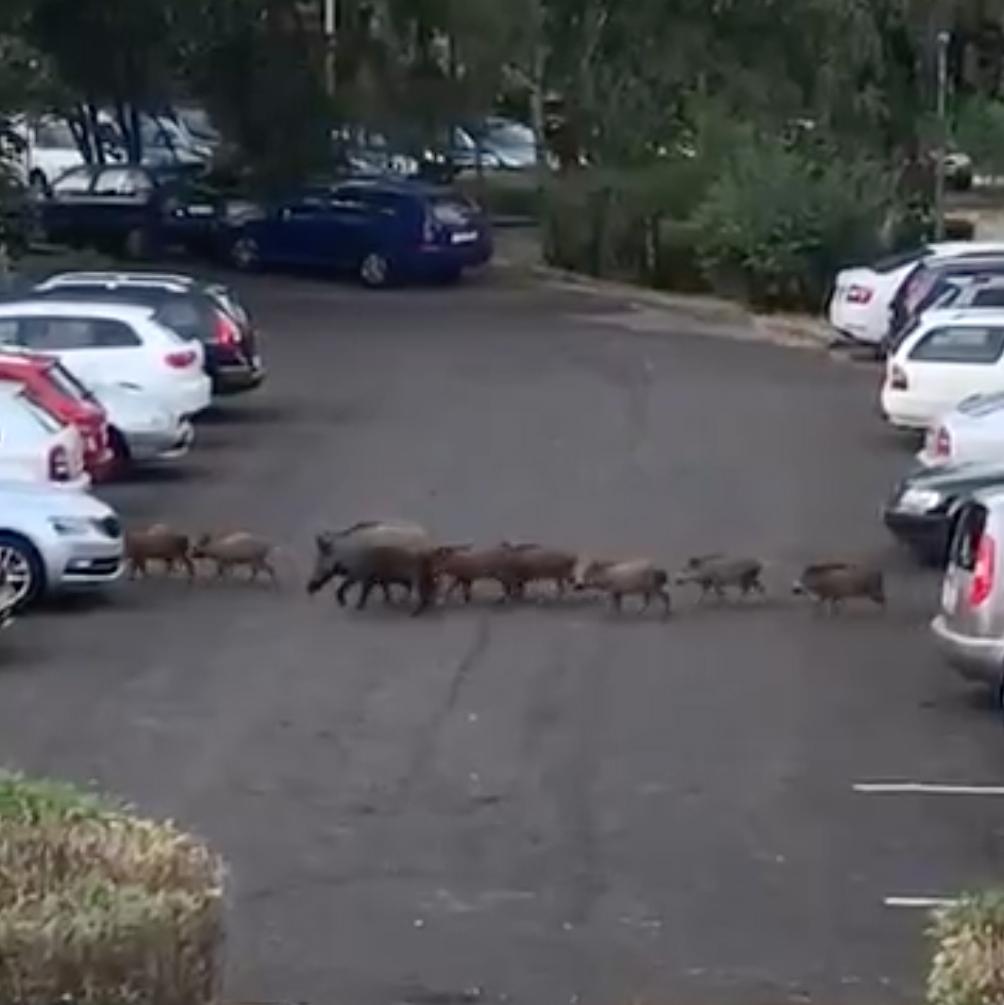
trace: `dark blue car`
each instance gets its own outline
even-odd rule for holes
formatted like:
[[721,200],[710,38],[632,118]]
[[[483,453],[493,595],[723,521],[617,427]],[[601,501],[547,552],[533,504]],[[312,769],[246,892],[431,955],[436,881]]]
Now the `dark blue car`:
[[250,212],[244,221],[230,226],[225,249],[230,262],[240,269],[253,269],[275,264],[323,268],[356,275],[366,286],[379,287],[395,282],[413,280],[454,280],[467,268],[483,265],[491,258],[493,246],[490,228],[481,210],[459,193],[410,181],[357,179],[330,184],[308,186],[273,204]]

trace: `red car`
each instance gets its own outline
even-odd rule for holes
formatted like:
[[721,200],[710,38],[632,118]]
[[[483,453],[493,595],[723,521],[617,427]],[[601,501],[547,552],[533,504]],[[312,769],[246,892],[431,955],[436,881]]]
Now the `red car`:
[[107,476],[113,469],[114,455],[110,444],[107,417],[102,407],[76,379],[54,358],[40,354],[0,352],[0,381],[16,382],[25,386],[28,395],[42,407],[66,423],[75,426],[80,432],[84,446],[84,461],[87,472],[95,479]]

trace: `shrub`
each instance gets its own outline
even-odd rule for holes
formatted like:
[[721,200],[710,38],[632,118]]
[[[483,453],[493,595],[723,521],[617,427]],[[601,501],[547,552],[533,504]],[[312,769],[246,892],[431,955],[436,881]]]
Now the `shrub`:
[[0,772],[0,1001],[17,1005],[49,1005],[64,998],[78,1005],[134,1005],[156,1001],[157,1005],[203,1005],[219,1000],[222,969],[223,863],[200,842],[171,825],[141,819],[110,802],[60,783],[29,781],[19,776]]
[[881,172],[867,163],[846,165],[840,158],[820,165],[800,152],[762,138],[737,149],[724,166],[695,217],[701,232],[699,251],[703,267],[717,289],[730,295],[738,295],[761,307],[819,307],[830,277],[838,268],[877,251],[880,229],[891,199],[891,186]]
[[928,980],[928,1001],[933,1005],[990,1005],[1004,999],[1004,891],[965,897],[953,905],[935,911],[931,934],[936,943],[936,950]]

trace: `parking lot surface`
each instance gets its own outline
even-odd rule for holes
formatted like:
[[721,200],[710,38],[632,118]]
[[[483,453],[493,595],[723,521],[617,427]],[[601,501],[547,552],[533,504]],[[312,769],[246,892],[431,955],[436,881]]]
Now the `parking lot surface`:
[[[1003,734],[996,715],[939,663],[925,631],[938,586],[889,546],[877,512],[910,455],[874,415],[876,373],[813,354],[617,323],[617,313],[582,296],[486,279],[458,288],[367,294],[350,287],[282,277],[246,280],[239,288],[263,328],[271,377],[260,393],[224,402],[199,428],[196,449],[181,465],[102,492],[132,524],[164,519],[191,530],[257,530],[282,545],[285,589],[162,580],[123,585],[108,601],[78,600],[19,620],[0,645],[0,763],[96,783],[210,838],[232,866],[229,999],[323,1003],[618,1002],[916,1001],[926,966],[923,911],[886,907],[885,897],[945,897],[992,882],[1001,874],[1000,799],[856,793],[855,783],[889,780],[999,785]],[[305,596],[314,533],[370,517],[415,518],[445,541],[541,540],[600,555],[653,555],[675,570],[692,554],[739,551],[767,559],[768,600],[695,607],[695,596],[675,589],[673,619],[611,612],[586,596],[500,609],[491,598],[413,619],[376,601],[367,612],[339,611],[331,595]],[[789,590],[803,563],[842,557],[872,557],[889,569],[889,612],[859,608],[833,619],[815,617]]]

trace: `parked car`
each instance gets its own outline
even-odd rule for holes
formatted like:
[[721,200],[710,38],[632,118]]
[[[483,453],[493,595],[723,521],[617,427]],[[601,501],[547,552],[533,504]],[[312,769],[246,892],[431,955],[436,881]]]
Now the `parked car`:
[[889,334],[886,340],[887,351],[893,350],[900,343],[913,322],[934,306],[934,299],[943,294],[945,287],[940,285],[945,281],[962,283],[979,278],[1004,275],[1004,247],[998,252],[966,253],[949,257],[935,258],[916,264],[901,286],[890,306]]
[[1004,461],[1004,393],[998,393],[973,395],[943,415],[928,429],[923,447],[918,456],[920,463],[927,467],[945,466],[950,464]]
[[517,121],[497,116],[492,116],[466,130],[481,152],[482,159],[489,158],[495,168],[508,171],[531,170],[537,166],[537,146],[533,130],[529,127]]
[[886,343],[887,351],[893,351],[918,323],[920,318],[930,310],[978,310],[988,308],[1004,309],[1004,259],[988,267],[971,272],[963,269],[961,274],[950,271],[937,279],[906,321],[891,331]]
[[1004,542],[1004,487],[993,487],[978,493],[965,505],[958,518],[942,586],[940,613],[934,619],[931,627],[939,647],[946,658],[966,679],[993,687],[1004,705],[1004,554],[1001,549]]
[[974,177],[974,168],[972,158],[962,151],[954,150],[946,153],[944,159],[946,184],[957,191],[966,191],[972,188]]
[[108,416],[111,445],[114,457],[115,469],[120,472],[132,466],[176,460],[187,454],[194,440],[194,428],[190,420],[180,416],[161,401],[137,386],[126,383],[96,383],[91,389],[91,394],[101,405]]
[[76,427],[64,422],[29,397],[24,386],[19,381],[0,381],[0,479],[7,481],[28,481],[69,489],[88,488],[91,480],[85,469],[83,440]]
[[940,468],[914,470],[897,483],[883,509],[884,523],[893,536],[909,547],[923,564],[942,566],[947,562],[949,546],[960,513],[972,495],[989,489],[1004,488],[1004,456],[995,462],[956,464]]
[[964,400],[976,394],[994,393],[1004,388],[1004,311],[985,310],[976,315],[970,312],[945,312],[929,313],[887,360],[885,378],[881,392],[881,409],[890,423],[900,428],[925,429]]
[[13,604],[20,609],[46,593],[105,586],[120,577],[123,561],[123,540],[120,522],[112,509],[87,492],[68,492],[30,483],[2,481],[0,485],[0,571],[14,592]]
[[31,297],[84,299],[88,300],[140,304],[151,307],[156,321],[172,329],[187,340],[198,340],[204,347],[206,372],[211,377],[214,393],[233,393],[252,389],[263,383],[265,372],[259,349],[259,340],[250,316],[233,290],[223,284],[203,282],[184,275],[140,272],[75,272],[58,274],[35,286]]
[[[86,163],[70,127],[64,118],[52,114],[37,117],[23,116],[14,117],[11,122],[12,129],[22,142],[19,155],[14,162],[19,166],[24,182],[40,193],[48,192],[52,183],[63,174]],[[105,134],[104,154],[111,163],[123,158],[121,149],[110,134]]]
[[101,406],[57,359],[43,355],[26,352],[7,352],[0,354],[0,381],[20,383],[25,389],[27,396],[63,422],[76,427],[82,438],[85,468],[92,477],[101,478],[110,471],[114,455],[112,450],[107,416]]
[[364,284],[374,288],[409,279],[457,279],[464,269],[485,264],[493,253],[491,229],[480,209],[460,194],[450,190],[406,181],[357,179],[340,183],[307,187],[274,204],[261,209],[255,218],[233,228],[228,241],[228,259],[241,270],[276,264],[324,267],[357,275]]
[[144,258],[164,248],[179,245],[200,253],[215,247],[222,220],[227,211],[225,200],[212,190],[196,182],[190,174],[174,167],[158,169],[119,165],[110,167],[81,166],[65,174],[53,183],[50,196],[42,205],[43,226],[50,241],[80,246],[89,245],[133,258]]
[[0,303],[0,346],[16,346],[56,356],[75,377],[87,387],[113,383],[131,384],[161,400],[175,415],[193,417],[210,405],[212,384],[204,371],[204,349],[199,341],[187,341],[155,319],[152,307],[129,304],[91,303],[84,301],[40,299]]
[[994,253],[1004,254],[1004,243],[943,242],[923,246],[882,258],[871,265],[843,269],[836,275],[828,309],[829,322],[837,333],[850,340],[878,347],[886,339],[890,326],[890,311],[893,301],[918,263],[965,254]]

